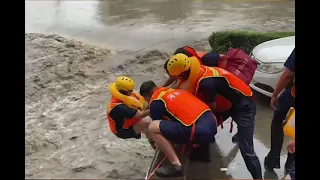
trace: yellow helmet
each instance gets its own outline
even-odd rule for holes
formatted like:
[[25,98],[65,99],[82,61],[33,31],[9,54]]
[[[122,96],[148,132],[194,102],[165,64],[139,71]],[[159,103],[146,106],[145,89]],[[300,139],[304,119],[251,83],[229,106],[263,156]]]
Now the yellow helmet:
[[115,86],[118,91],[120,90],[127,91],[132,91],[134,88],[134,81],[130,78],[125,76],[121,76],[117,78],[115,82]]
[[167,64],[167,70],[169,74],[170,75],[174,76],[176,75],[180,75],[181,73],[186,71],[190,69],[190,65],[191,63],[188,56],[184,54],[180,53],[173,55],[169,60]]

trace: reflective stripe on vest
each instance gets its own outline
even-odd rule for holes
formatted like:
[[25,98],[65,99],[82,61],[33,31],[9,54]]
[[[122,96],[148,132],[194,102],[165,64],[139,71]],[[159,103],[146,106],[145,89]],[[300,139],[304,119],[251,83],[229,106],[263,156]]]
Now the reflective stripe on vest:
[[150,103],[155,100],[160,100],[165,103],[164,104],[167,111],[175,118],[183,124],[183,125],[188,126],[192,125],[202,114],[209,110],[210,110],[209,106],[204,103],[188,92],[180,89],[172,89],[161,87],[162,88],[157,88],[155,92],[153,94],[150,100]]
[[[107,117],[110,129],[113,134],[117,134],[116,125],[116,121],[111,118],[110,115],[111,110],[118,105],[123,104],[122,102],[114,97],[111,97],[111,101],[107,108]],[[134,124],[140,121],[142,119],[137,118],[134,118],[130,119],[125,119],[124,123],[122,127],[124,129],[128,129]],[[137,98],[134,94],[130,95]]]
[[239,92],[245,96],[251,97],[253,95],[252,91],[248,85],[243,82],[243,81],[233,74],[223,69],[217,67],[213,67],[201,66],[201,71],[199,81],[198,79],[195,93],[196,92],[198,91],[198,87],[201,80],[206,78],[215,77],[221,77],[225,78],[228,83],[229,87]]

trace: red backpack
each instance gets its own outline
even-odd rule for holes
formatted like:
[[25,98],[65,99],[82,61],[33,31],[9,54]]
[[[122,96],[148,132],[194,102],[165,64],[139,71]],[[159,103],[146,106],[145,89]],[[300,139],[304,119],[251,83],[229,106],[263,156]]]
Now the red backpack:
[[248,85],[251,81],[257,68],[258,62],[253,59],[246,54],[245,52],[238,48],[230,48],[227,53],[228,60],[227,65],[225,69],[230,72],[234,74],[238,77]]
[[[230,48],[228,51],[226,57],[227,55],[228,60],[227,65],[225,69],[230,72],[234,74],[238,77],[248,85],[249,85],[257,68],[257,61],[248,56],[245,52],[238,48]],[[200,60],[201,58],[193,48],[189,46],[185,46],[184,45],[183,50],[187,51],[191,56],[195,56],[196,57]]]

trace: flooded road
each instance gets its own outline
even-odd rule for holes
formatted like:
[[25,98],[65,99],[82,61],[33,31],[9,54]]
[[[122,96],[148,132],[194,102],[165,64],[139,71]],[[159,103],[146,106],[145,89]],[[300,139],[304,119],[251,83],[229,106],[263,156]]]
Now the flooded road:
[[[62,37],[26,34],[26,178],[105,178],[110,179],[143,178],[148,168],[153,152],[144,139],[133,141],[126,141],[117,139],[109,132],[105,117],[106,102],[109,97],[107,86],[116,76],[124,74],[132,76],[137,81],[136,88],[145,80],[152,79],[159,83],[163,82],[166,77],[162,68],[163,63],[177,47],[185,45],[195,46],[199,49],[210,49],[206,40],[212,31],[241,29],[263,31],[294,30],[295,25],[294,14],[294,1],[284,1],[268,2],[264,1],[226,2],[210,0],[134,0],[111,0],[95,1],[26,1],[26,33],[53,33],[83,41],[84,44],[67,40]],[[222,178],[226,176],[218,177],[221,173],[219,168],[228,167],[227,174],[237,178],[251,178],[239,151],[234,149],[231,138],[236,131],[236,125],[232,134],[229,133],[229,123],[225,123],[225,128],[219,131],[217,139],[218,149],[217,163],[212,165],[213,174],[217,174],[214,178]],[[273,113],[269,105],[269,98],[257,94],[257,113],[255,129],[255,148],[263,167],[263,160],[270,147],[270,125]],[[280,178],[283,174],[283,168],[286,155],[285,147],[281,161],[281,169],[276,171]],[[233,157],[227,161],[220,161],[232,151]],[[275,178],[274,174],[266,174],[266,178]],[[98,44],[104,47],[90,46],[86,44]],[[93,59],[94,63],[87,61]]]
[[294,30],[295,25],[294,12],[294,1],[283,1],[269,2],[257,0],[253,0],[244,2],[225,2],[213,0],[137,0],[133,1],[129,0],[73,1],[58,1],[26,1],[26,32],[46,32],[55,33],[105,45],[106,47],[117,50],[126,49],[135,50],[145,48],[164,49],[172,51],[173,48],[187,44],[207,38],[212,31],[242,29],[262,31]]

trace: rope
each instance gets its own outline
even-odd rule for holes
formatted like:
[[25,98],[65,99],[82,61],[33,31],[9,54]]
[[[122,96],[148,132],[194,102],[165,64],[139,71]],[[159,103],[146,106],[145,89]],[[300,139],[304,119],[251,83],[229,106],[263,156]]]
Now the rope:
[[166,158],[166,155],[155,168],[152,172],[145,180],[149,180],[159,168]]
[[[166,155],[155,168],[152,172],[145,180],[149,180],[159,168],[166,158]],[[192,149],[192,141],[194,136],[195,130],[195,123],[193,123],[192,126],[191,132],[189,140],[189,143],[191,146]],[[184,144],[181,149],[181,153],[184,154],[187,147],[187,144]]]

